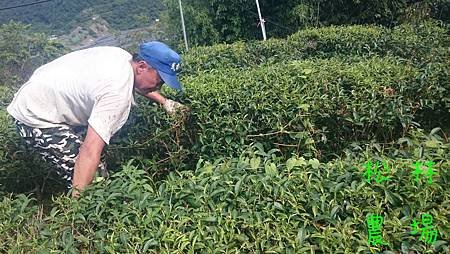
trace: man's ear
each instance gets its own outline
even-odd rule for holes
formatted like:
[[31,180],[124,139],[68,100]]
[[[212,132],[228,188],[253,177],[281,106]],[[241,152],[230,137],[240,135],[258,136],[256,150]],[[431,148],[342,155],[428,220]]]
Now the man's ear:
[[149,66],[148,65],[145,61],[142,60],[138,62],[137,65],[137,70],[138,74],[139,74],[147,70]]

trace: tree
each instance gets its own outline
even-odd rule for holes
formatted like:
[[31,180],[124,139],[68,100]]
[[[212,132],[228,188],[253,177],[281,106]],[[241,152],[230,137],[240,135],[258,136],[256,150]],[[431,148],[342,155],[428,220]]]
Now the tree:
[[13,85],[19,85],[31,75],[35,68],[57,57],[63,53],[64,49],[62,45],[50,39],[44,34],[30,32],[30,26],[14,22],[10,22],[1,26],[0,27],[0,85],[12,86]]
[[[446,0],[428,0],[422,1],[412,0],[285,0],[281,2],[277,0],[259,0],[263,16],[266,21],[266,28],[268,37],[284,37],[304,27],[313,26],[356,24],[376,24],[391,27],[407,21],[428,19],[433,17],[445,20],[448,16],[441,11],[449,9],[450,1]],[[252,40],[261,38],[260,31],[257,26],[259,21],[255,1],[251,0],[183,0],[183,6],[189,40],[190,44],[197,45],[208,45],[220,42],[228,43],[240,40]],[[169,32],[177,43],[182,42],[178,0],[165,0],[166,8],[164,14]]]

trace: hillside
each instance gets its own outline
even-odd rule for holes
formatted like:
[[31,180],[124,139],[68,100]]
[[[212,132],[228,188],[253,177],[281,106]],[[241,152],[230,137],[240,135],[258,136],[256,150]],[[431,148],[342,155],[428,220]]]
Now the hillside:
[[150,25],[131,29],[121,30],[112,29],[108,22],[96,14],[92,19],[81,24],[74,29],[68,34],[52,37],[63,44],[67,49],[74,50],[97,46],[118,46],[124,48],[133,47],[134,51],[138,42],[146,40],[153,40],[166,41],[167,37],[163,30],[161,22],[157,20]]
[[[73,31],[77,27],[96,16],[100,17],[106,21],[112,29],[121,30],[131,29],[149,25],[156,19],[159,18],[160,13],[164,7],[160,0],[151,1],[123,0],[104,0],[82,1],[52,0],[51,1],[29,6],[7,10],[2,10],[0,17],[0,24],[6,23],[12,20],[18,21],[29,24],[32,24],[35,29],[57,35],[67,34]],[[25,1],[19,0],[13,0],[9,1],[4,1],[0,6],[2,8],[36,2],[29,0]]]

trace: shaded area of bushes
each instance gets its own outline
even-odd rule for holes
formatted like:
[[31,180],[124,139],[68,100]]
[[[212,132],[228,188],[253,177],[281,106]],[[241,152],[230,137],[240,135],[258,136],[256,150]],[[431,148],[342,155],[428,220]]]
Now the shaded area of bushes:
[[40,157],[26,148],[24,142],[20,139],[13,123],[12,119],[5,110],[0,110],[0,196],[4,193],[12,192],[15,193],[35,193],[38,198],[45,198],[51,193],[64,190],[63,182],[59,178],[51,169],[51,165],[42,162]]

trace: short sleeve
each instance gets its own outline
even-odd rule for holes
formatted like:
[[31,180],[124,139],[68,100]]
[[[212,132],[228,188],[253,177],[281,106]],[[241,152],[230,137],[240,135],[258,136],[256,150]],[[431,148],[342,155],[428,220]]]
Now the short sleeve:
[[97,133],[103,140],[108,145],[111,138],[125,123],[128,117],[130,110],[131,105],[131,101],[125,96],[115,92],[110,92],[112,93],[107,93],[96,99],[95,103],[88,121],[89,124]]

